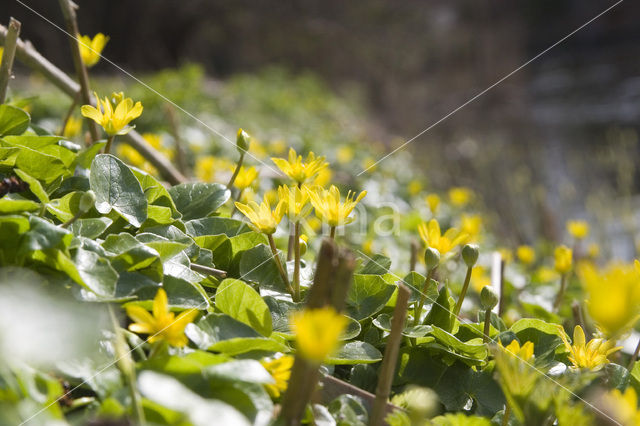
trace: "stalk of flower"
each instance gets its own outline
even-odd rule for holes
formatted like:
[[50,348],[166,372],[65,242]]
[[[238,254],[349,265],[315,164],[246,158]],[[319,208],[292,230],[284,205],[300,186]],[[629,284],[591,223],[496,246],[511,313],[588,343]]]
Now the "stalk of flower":
[[237,133],[236,142],[236,147],[239,153],[239,158],[236,164],[235,169],[227,185],[227,189],[231,189],[233,187],[234,183],[237,178],[243,163],[244,156],[248,149],[250,144],[250,137],[243,129],[239,129]]
[[272,253],[280,275],[285,285],[292,296],[294,301],[298,301],[296,294],[290,284],[288,276],[280,259],[276,245],[273,236],[284,215],[286,206],[285,202],[280,200],[273,211],[267,198],[265,198],[260,205],[251,200],[247,205],[236,201],[234,206],[250,220],[253,228],[258,232],[264,233],[267,236]]
[[477,261],[479,254],[479,249],[477,245],[473,244],[468,244],[463,247],[462,252],[462,256],[464,261],[467,266],[467,270],[462,289],[459,297],[454,309],[454,315],[458,317],[463,302],[467,292],[471,278],[472,272],[474,266]]
[[309,196],[306,187],[295,186],[291,187],[287,186],[280,186],[278,189],[278,196],[280,201],[285,203],[285,211],[290,223],[293,224],[293,237],[294,265],[293,288],[297,300],[300,300],[300,273],[301,251],[300,245],[301,229],[301,222],[311,211],[312,207],[309,203]]
[[483,341],[484,343],[488,343],[490,336],[489,337],[491,322],[491,316],[493,308],[497,306],[499,302],[499,298],[492,286],[485,286],[482,290],[480,296],[481,306],[485,313],[484,318]]
[[81,108],[82,115],[94,121],[101,126],[108,135],[108,139],[104,152],[109,154],[111,146],[116,135],[124,135],[130,132],[136,126],[129,126],[129,123],[140,116],[143,110],[143,106],[139,101],[134,104],[132,98],[125,98],[123,92],[118,93],[112,93],[111,98],[105,97],[103,101],[95,94],[97,104],[96,107],[89,105],[83,105]]
[[109,40],[109,37],[101,33],[97,33],[93,38],[87,35],[77,35],[79,49],[82,61],[86,67],[90,68],[96,65],[99,61],[101,57],[101,53]]
[[185,327],[194,320],[198,314],[198,310],[192,309],[184,311],[176,317],[174,313],[169,311],[167,296],[165,290],[160,288],[155,296],[151,313],[139,306],[133,305],[125,307],[127,315],[135,322],[129,325],[129,330],[137,333],[148,334],[150,343],[165,342],[173,346],[181,348],[187,344],[188,340],[184,333]]
[[297,154],[293,148],[289,148],[288,159],[276,158],[271,158],[278,168],[287,176],[295,182],[300,185],[310,181],[312,179],[322,170],[328,166],[324,156],[316,158],[314,153],[311,151],[303,162],[302,156]]
[[[238,191],[234,200],[239,202],[242,200],[242,196],[245,189],[249,188],[257,178],[259,173],[255,167],[246,168],[243,166],[239,168],[239,169],[236,177],[234,181],[233,185]],[[231,214],[232,216],[235,209],[235,205],[232,210]]]
[[317,187],[306,189],[317,216],[321,220],[330,226],[330,238],[335,240],[335,231],[337,226],[345,225],[351,223],[355,218],[350,216],[353,210],[360,201],[365,197],[367,192],[363,191],[356,197],[355,192],[348,191],[344,203],[341,202],[340,191],[336,186],[332,185],[329,190]]
[[587,342],[582,327],[575,325],[573,336],[573,342],[570,343],[568,337],[560,325],[557,326],[561,331],[561,337],[566,349],[569,353],[568,359],[572,362],[574,368],[581,369],[588,369],[593,371],[597,371],[603,368],[609,361],[607,357],[611,354],[623,348],[621,347],[614,347],[616,341],[612,340],[607,340],[600,338],[595,338]]
[[438,250],[433,248],[427,247],[424,257],[427,270],[426,276],[418,302],[414,306],[414,320],[413,322],[414,326],[418,325],[420,322],[422,310],[426,299],[427,290],[432,280],[433,275],[440,262],[440,254]]
[[566,289],[569,273],[571,271],[573,263],[573,251],[569,248],[563,245],[556,248],[554,252],[554,257],[555,261],[554,266],[555,270],[561,275],[561,280],[560,289],[556,297],[554,304],[554,309],[557,311],[561,307]]

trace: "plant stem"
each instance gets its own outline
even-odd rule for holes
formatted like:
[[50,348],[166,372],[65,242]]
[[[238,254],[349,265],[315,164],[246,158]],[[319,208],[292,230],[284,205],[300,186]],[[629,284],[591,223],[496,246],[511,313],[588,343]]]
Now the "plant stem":
[[487,309],[485,312],[484,324],[483,335],[483,343],[487,343],[489,341],[489,337],[491,321],[491,317],[492,309]]
[[170,129],[175,143],[175,156],[178,169],[182,174],[187,175],[188,171],[187,168],[186,156],[183,144],[182,138],[180,137],[179,126],[179,122],[174,109],[172,105],[168,104],[166,108],[167,113],[169,120]]
[[64,136],[64,133],[67,125],[77,105],[78,100],[80,96],[80,92],[72,99],[72,103],[71,103],[63,120],[61,128],[59,132],[57,133],[61,136]]
[[300,241],[300,222],[296,220],[294,227],[294,269],[293,284],[293,288],[296,294],[296,299],[301,301],[300,282],[300,266],[301,260]]
[[80,211],[78,211],[72,218],[60,225],[61,228],[67,228],[76,221],[83,216],[86,212]]
[[[90,91],[89,78],[87,69],[82,59],[80,51],[80,47],[76,38],[79,33],[75,8],[78,7],[69,0],[59,0],[60,5],[66,24],[67,30],[72,36],[70,39],[70,45],[75,69],[80,86],[80,91],[83,103],[88,105],[92,105],[92,101]],[[93,144],[99,139],[99,135],[97,125],[92,119],[86,117]]]
[[504,426],[508,426],[511,413],[511,409],[510,405],[508,401],[506,401],[505,405],[505,409],[504,411],[501,425]]
[[465,278],[462,290],[459,297],[454,309],[454,316],[458,316],[461,309],[462,304],[467,293],[471,277],[473,267],[471,266],[472,267],[468,267]]
[[414,308],[414,320],[413,325],[415,326],[419,324],[420,320],[421,313],[426,299],[426,292],[430,281],[432,277],[437,266],[428,271],[427,276],[423,285],[423,286],[418,303]]
[[236,167],[233,174],[230,179],[230,180],[227,185],[227,189],[231,189],[238,175],[243,163],[244,157],[246,151],[242,150],[240,153],[240,156],[236,165]]
[[193,271],[213,276],[219,278],[224,278],[227,276],[227,272],[222,270],[217,269],[194,263],[191,263],[190,267]]
[[412,240],[410,244],[410,271],[415,271],[416,269],[417,261],[418,257],[419,245],[416,241]]
[[504,278],[505,262],[504,258],[501,258],[500,263],[500,268],[499,272],[500,274],[499,279],[500,299],[498,305],[498,316],[501,317],[504,311],[506,298],[505,297],[505,282]]
[[633,368],[635,363],[638,358],[638,356],[640,353],[640,339],[632,356],[628,365],[628,369],[630,372]]
[[11,16],[8,28],[7,35],[4,41],[4,52],[2,58],[2,62],[0,66],[0,105],[5,102],[8,85],[11,75],[16,50],[16,46],[22,24]]
[[329,238],[333,240],[335,240],[336,226],[331,226],[330,229],[330,234]]
[[272,234],[267,235],[271,250],[280,274],[283,281],[289,292],[292,296],[294,303],[299,301],[296,296],[296,294],[290,283],[285,269],[284,268],[280,258],[278,254],[278,251],[274,240]]
[[115,135],[111,135],[113,136],[109,136],[107,142],[105,146],[104,151],[105,154],[109,154],[110,152],[111,146],[115,137]]
[[583,330],[585,334],[585,337],[587,341],[591,340],[592,336],[591,332],[587,328],[583,317],[581,305],[575,300],[572,304],[572,310],[574,321],[576,325],[580,325]]
[[566,273],[562,275],[560,289],[557,295],[556,299],[554,303],[554,310],[557,312],[560,308],[563,301],[565,290],[566,292],[567,280],[567,275]]
[[381,426],[384,422],[384,416],[394,376],[398,355],[407,313],[407,308],[410,291],[407,286],[399,283],[396,303],[393,314],[390,334],[387,340],[385,351],[379,373],[379,377],[376,389],[375,399],[369,423],[370,426]]

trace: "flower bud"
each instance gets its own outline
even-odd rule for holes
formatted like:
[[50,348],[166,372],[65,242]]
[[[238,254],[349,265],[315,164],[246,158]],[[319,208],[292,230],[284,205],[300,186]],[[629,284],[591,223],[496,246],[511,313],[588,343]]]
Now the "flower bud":
[[243,129],[239,129],[237,133],[236,145],[238,150],[241,154],[249,149],[250,142],[250,138],[249,134],[244,131]]
[[89,190],[82,195],[80,200],[79,203],[79,207],[80,211],[85,212],[85,213],[91,209],[94,206],[96,199],[95,191]]
[[430,247],[427,247],[424,257],[427,268],[428,272],[429,271],[435,268],[439,265],[440,259],[440,254],[438,250]]
[[479,249],[478,245],[472,244],[466,244],[462,250],[462,257],[465,263],[469,268],[473,267],[476,263],[478,259],[479,253]]
[[486,285],[482,290],[480,296],[481,305],[484,310],[490,310],[494,308],[498,304],[499,300],[498,295],[492,286]]
[[305,254],[307,250],[307,239],[306,235],[301,235],[299,241],[300,250],[300,254],[301,256]]

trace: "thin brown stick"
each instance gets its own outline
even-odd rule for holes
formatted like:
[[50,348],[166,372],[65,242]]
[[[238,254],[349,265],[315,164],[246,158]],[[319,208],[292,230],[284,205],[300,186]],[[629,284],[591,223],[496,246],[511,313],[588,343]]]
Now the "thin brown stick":
[[414,240],[412,240],[410,244],[410,271],[415,271],[416,269],[417,262],[419,249],[420,247],[418,243]]
[[16,49],[16,45],[19,35],[21,27],[21,23],[12,17],[11,16],[8,28],[7,35],[3,42],[4,47],[4,51],[0,68],[0,105],[5,102],[8,85],[11,75]]
[[[66,94],[73,99],[80,90],[80,85],[74,81],[65,73],[54,65],[44,57],[34,48],[30,42],[18,39],[16,45],[16,50],[15,57],[21,62],[33,70],[39,72],[48,80]],[[131,131],[124,137],[131,146],[135,149],[155,167],[170,184],[177,184],[187,182],[187,178],[175,168],[171,162],[155,150],[140,134],[135,131]],[[0,24],[0,43],[5,44],[8,31],[6,27]]]
[[390,334],[387,340],[385,351],[379,373],[379,378],[377,383],[375,400],[369,422],[369,426],[381,426],[384,422],[384,415],[386,411],[387,404],[394,375],[404,327],[407,314],[407,309],[410,292],[409,288],[401,283],[398,283],[398,291],[396,303],[393,314]]
[[632,370],[640,352],[640,339],[632,356],[628,365],[628,370],[631,371],[633,371]]
[[267,235],[270,247],[276,264],[280,275],[287,289],[292,296],[293,302],[298,302],[297,297],[296,299],[296,294],[289,281],[287,273],[284,267],[278,254],[278,250],[274,240],[272,234]]
[[500,274],[499,279],[500,297],[498,305],[498,317],[502,317],[505,307],[506,300],[505,295],[505,280],[504,278],[505,262],[504,258],[501,258],[500,263],[500,268],[499,272]]
[[184,147],[183,141],[180,136],[179,127],[179,121],[177,116],[175,110],[172,105],[168,104],[166,108],[171,133],[174,139],[175,145],[175,153],[176,161],[178,169],[182,174],[187,175],[188,169]]
[[[90,92],[89,78],[87,69],[82,59],[80,51],[80,47],[76,38],[79,33],[76,12],[77,5],[73,4],[70,0],[59,0],[59,2],[68,32],[75,37],[69,37],[72,56],[75,70],[81,89],[81,99],[84,104],[93,105]],[[94,143],[100,138],[97,125],[91,118],[86,118],[91,138]]]
[[591,331],[587,328],[582,311],[582,308],[579,302],[573,300],[572,305],[572,310],[574,321],[576,325],[580,325],[583,330],[585,334],[585,337],[587,341],[591,340],[592,336]]
[[193,271],[212,276],[219,278],[224,278],[228,275],[226,271],[213,268],[198,264],[194,263],[191,263],[190,267]]
[[67,125],[78,103],[79,97],[80,97],[80,93],[78,93],[73,99],[63,119],[62,125],[60,131],[57,133],[61,136],[64,136],[64,133]]

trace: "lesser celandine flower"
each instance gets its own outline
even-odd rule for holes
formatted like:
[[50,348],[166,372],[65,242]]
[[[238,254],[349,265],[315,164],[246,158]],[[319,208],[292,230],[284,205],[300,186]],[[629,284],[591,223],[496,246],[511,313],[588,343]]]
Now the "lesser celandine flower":
[[63,130],[63,136],[68,138],[72,138],[79,135],[82,129],[82,119],[77,118],[70,116],[67,121]]
[[332,227],[351,223],[355,218],[349,217],[355,207],[366,195],[367,191],[363,191],[356,197],[355,192],[348,192],[344,202],[341,202],[340,191],[336,186],[332,185],[329,190],[325,190],[319,187],[307,188],[307,192],[309,196],[318,217]]
[[505,347],[499,341],[499,346],[519,359],[523,361],[527,361],[531,360],[534,356],[534,346],[533,342],[527,341],[521,346],[518,341],[514,339]]
[[251,200],[247,205],[239,202],[235,203],[236,208],[250,220],[254,228],[259,232],[269,235],[274,233],[282,219],[285,212],[285,204],[281,201],[277,204],[274,210],[272,210],[269,201],[265,199],[260,205]]
[[288,355],[284,355],[274,359],[262,359],[260,362],[273,378],[276,383],[269,384],[265,384],[264,387],[272,398],[277,398],[286,391],[292,368],[294,361],[294,357]]
[[297,349],[301,356],[314,363],[322,363],[327,357],[331,355],[337,350],[339,343],[339,339],[348,322],[347,318],[341,315],[331,307],[324,307],[317,309],[306,309],[294,313],[291,318],[292,328],[296,335]]
[[581,326],[577,325],[574,329],[573,338],[573,343],[569,342],[568,337],[560,325],[561,337],[564,343],[566,349],[569,353],[568,357],[575,368],[596,371],[604,367],[609,361],[607,356],[621,349],[621,347],[614,347],[615,342],[611,340],[607,340],[599,338],[592,339],[587,343],[584,332]]
[[450,189],[448,195],[449,195],[449,199],[452,204],[457,207],[463,207],[468,204],[471,200],[473,196],[473,192],[469,188],[463,187],[455,187]]
[[475,241],[479,235],[482,229],[482,219],[479,215],[475,214],[471,215],[463,214],[460,219],[460,228],[461,232],[468,235],[468,241]]
[[87,67],[91,67],[97,64],[101,56],[101,53],[110,38],[101,33],[97,33],[93,38],[87,35],[82,35],[78,34],[78,42],[81,58],[83,62]]
[[587,308],[590,316],[596,323],[601,331],[608,336],[619,336],[635,324],[640,313],[640,274],[633,265],[617,264],[612,264],[600,271],[590,263],[582,263],[577,269],[578,275],[587,293]]
[[97,108],[90,105],[83,105],[81,108],[82,115],[93,120],[101,126],[109,136],[122,135],[126,134],[132,130],[135,126],[129,126],[130,122],[141,115],[143,107],[140,101],[134,103],[131,98],[124,98],[121,93],[112,95],[113,101],[106,97],[102,100],[95,94],[97,104]]
[[440,197],[436,194],[430,194],[425,197],[425,200],[430,209],[433,214],[435,214],[440,204]]
[[351,162],[354,157],[354,151],[350,146],[346,145],[341,145],[336,151],[336,160],[341,164],[346,164],[350,162]]
[[468,235],[459,231],[455,228],[449,228],[443,235],[441,232],[440,225],[436,219],[432,219],[427,223],[421,223],[418,228],[420,236],[427,246],[436,249],[443,257],[457,246],[465,243],[468,239]]
[[153,343],[159,341],[165,341],[172,346],[181,347],[185,346],[188,340],[184,333],[185,327],[194,320],[198,313],[197,309],[192,309],[182,312],[176,317],[174,313],[169,311],[167,296],[165,290],[161,288],[157,292],[153,302],[153,307],[152,314],[140,306],[127,306],[126,311],[129,317],[136,322],[129,325],[129,330],[138,333],[146,334],[150,335],[148,342]]
[[569,220],[566,225],[568,233],[573,237],[579,240],[581,240],[587,237],[589,232],[589,226],[587,222],[582,220]]
[[234,181],[234,186],[240,190],[243,190],[252,185],[258,176],[259,173],[256,168],[252,166],[248,168],[241,166],[237,175]]
[[520,245],[516,251],[516,255],[519,261],[523,264],[527,266],[531,265],[535,262],[536,258],[535,250],[531,246],[525,245]]
[[620,424],[624,426],[636,426],[640,425],[640,409],[638,409],[638,396],[633,386],[629,385],[623,393],[618,389],[614,389],[604,395],[603,400],[609,411]]
[[554,267],[557,272],[563,275],[567,273],[571,270],[573,261],[573,253],[571,249],[563,245],[556,248],[554,252],[554,261],[555,259]]
[[302,156],[297,155],[296,151],[291,147],[288,154],[288,160],[280,158],[272,158],[272,160],[284,174],[297,183],[301,184],[310,180],[316,176],[320,170],[327,167],[328,163],[325,161],[325,157],[320,157],[316,158],[314,153],[311,151],[303,162]]
[[332,179],[333,173],[329,167],[325,167],[319,171],[315,178],[310,182],[310,185],[315,186],[319,186],[324,187],[330,183]]
[[285,185],[283,185],[278,188],[278,194],[279,200],[283,202],[284,204],[285,213],[291,222],[296,222],[306,217],[312,211],[312,206],[309,202],[309,195],[307,187],[303,185],[302,189],[297,186],[290,187]]

